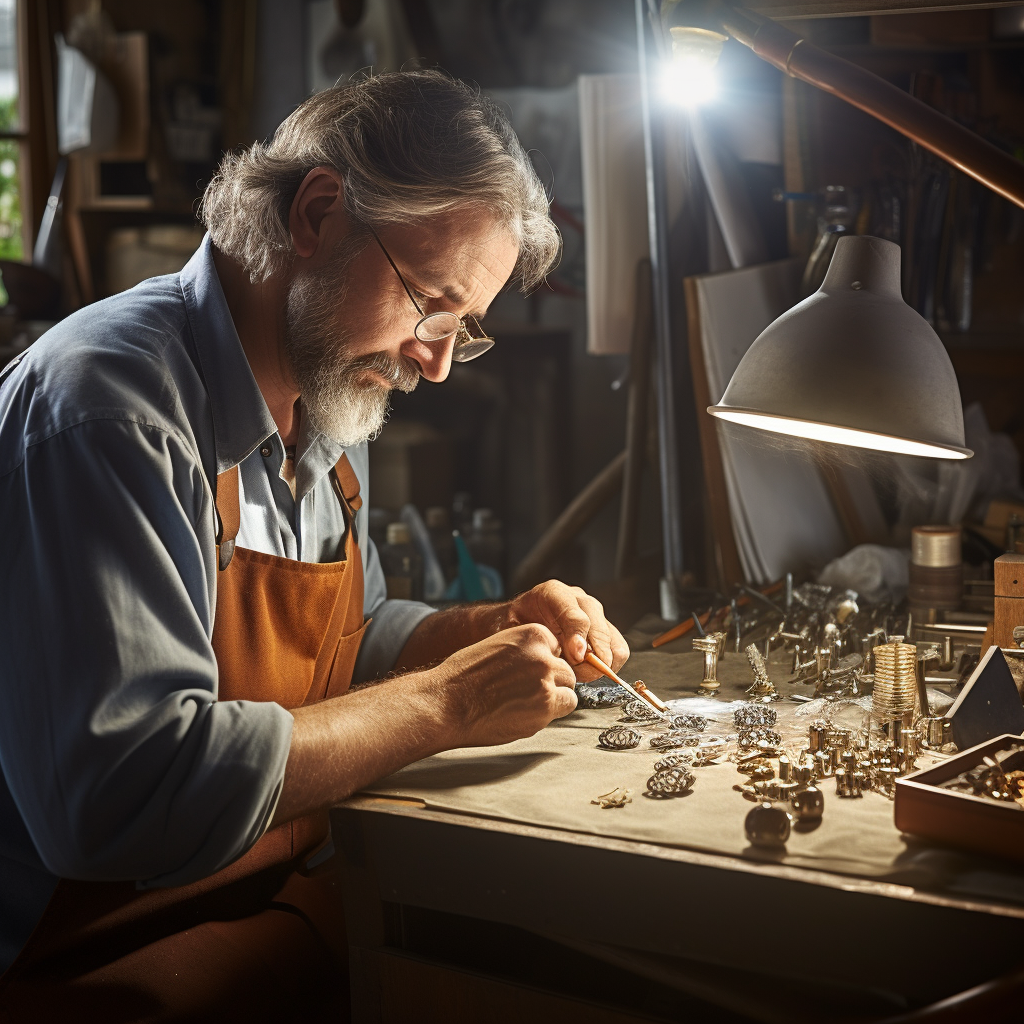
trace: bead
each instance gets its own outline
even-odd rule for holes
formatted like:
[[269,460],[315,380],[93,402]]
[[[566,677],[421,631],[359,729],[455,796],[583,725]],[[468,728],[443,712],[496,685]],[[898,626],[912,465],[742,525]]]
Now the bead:
[[800,821],[811,821],[820,819],[823,815],[824,805],[824,794],[814,786],[800,790],[791,796],[790,803],[794,816]]
[[790,836],[791,824],[790,818],[786,811],[767,802],[765,802],[747,812],[744,828],[747,839],[753,846],[773,848],[784,846]]

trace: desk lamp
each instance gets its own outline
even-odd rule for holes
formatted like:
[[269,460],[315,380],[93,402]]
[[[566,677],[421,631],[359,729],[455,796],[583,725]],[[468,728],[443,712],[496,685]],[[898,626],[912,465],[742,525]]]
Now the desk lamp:
[[[864,236],[840,238],[822,288],[776,320],[759,336],[741,360],[719,404],[707,410],[716,417],[781,434],[901,454],[962,460],[974,454],[965,445],[961,403],[954,371],[942,343],[927,322],[901,300],[899,249],[895,243]],[[701,72],[712,75],[724,42],[732,37],[776,67],[871,114],[1015,204],[1024,207],[1024,164],[959,124],[868,71],[823,50],[771,20],[717,0],[665,0],[661,13],[672,40],[673,63],[684,69],[686,81],[699,81]],[[699,101],[701,88],[692,91]]]
[[900,248],[895,243],[868,236],[841,237],[820,289],[778,318],[761,333],[741,359],[718,405],[707,408],[718,418],[785,435],[894,453],[948,459],[968,459],[973,453],[966,448],[960,396],[955,374],[943,344],[928,323],[903,301],[900,288]]

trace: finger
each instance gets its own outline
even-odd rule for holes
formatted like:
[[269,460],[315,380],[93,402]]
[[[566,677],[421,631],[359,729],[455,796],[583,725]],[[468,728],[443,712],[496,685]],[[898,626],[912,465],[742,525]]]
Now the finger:
[[612,666],[614,655],[612,643],[612,634],[619,632],[606,620],[602,604],[595,598],[580,589],[576,595],[578,604],[588,619],[590,624],[587,640],[597,657],[607,664]]
[[590,664],[588,661],[584,661],[577,665],[571,666],[576,682],[585,683],[592,682],[603,677],[603,673]]
[[576,710],[578,703],[577,695],[573,689],[563,686],[558,686],[555,689],[552,699],[552,710],[554,719],[564,717]]
[[554,631],[561,638],[563,652],[570,664],[577,665],[582,662],[587,652],[587,639],[591,629],[591,619],[580,606],[577,596],[568,588],[564,588],[555,595],[557,602],[554,608],[556,627]]
[[612,657],[611,666],[617,672],[628,659],[631,653],[627,643],[619,630],[612,626],[610,644],[612,652]]
[[549,628],[542,623],[533,622],[515,628],[515,632],[520,634],[525,644],[536,644],[544,648],[557,658],[562,658],[562,647],[559,640]]

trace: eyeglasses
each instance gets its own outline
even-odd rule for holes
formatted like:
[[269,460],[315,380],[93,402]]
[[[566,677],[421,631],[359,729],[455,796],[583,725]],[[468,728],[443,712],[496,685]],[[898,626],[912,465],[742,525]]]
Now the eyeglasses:
[[[455,335],[455,341],[452,357],[453,362],[466,363],[481,356],[495,345],[494,339],[484,335],[478,321],[472,315],[462,318],[451,312],[440,312],[425,314],[393,260],[373,228],[367,225],[420,316],[414,330],[415,337],[420,341],[427,344],[441,341]],[[471,320],[479,334],[470,334],[465,319]]]

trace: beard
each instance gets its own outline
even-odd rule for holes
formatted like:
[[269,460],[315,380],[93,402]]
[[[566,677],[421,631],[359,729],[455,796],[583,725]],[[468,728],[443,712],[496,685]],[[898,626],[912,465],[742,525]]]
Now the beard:
[[[351,356],[355,332],[341,313],[348,291],[347,268],[366,246],[368,234],[346,237],[323,268],[297,275],[289,287],[285,313],[284,349],[312,427],[342,446],[350,447],[375,438],[388,420],[391,391],[412,392],[421,374],[411,361],[382,352]],[[374,379],[374,374],[388,382],[387,386]]]

